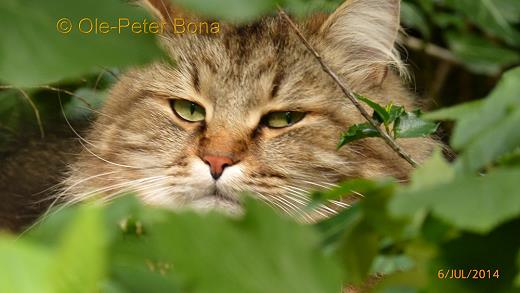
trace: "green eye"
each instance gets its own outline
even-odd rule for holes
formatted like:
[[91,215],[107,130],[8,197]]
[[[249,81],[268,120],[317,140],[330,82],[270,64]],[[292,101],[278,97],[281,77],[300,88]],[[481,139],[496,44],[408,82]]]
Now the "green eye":
[[170,102],[173,110],[179,117],[187,121],[192,122],[199,122],[205,120],[205,109],[201,106],[193,102],[186,100],[181,99],[177,99]]
[[291,126],[302,120],[305,116],[305,112],[299,112],[288,111],[284,112],[272,112],[263,117],[263,123],[267,126],[273,128],[282,128],[286,127]]

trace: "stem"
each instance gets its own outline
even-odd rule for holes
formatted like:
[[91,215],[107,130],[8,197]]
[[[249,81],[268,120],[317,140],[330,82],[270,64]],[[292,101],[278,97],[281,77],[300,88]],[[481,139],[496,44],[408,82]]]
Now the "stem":
[[420,39],[414,37],[408,36],[405,40],[404,44],[409,48],[416,51],[422,51],[431,56],[455,64],[459,65],[463,65],[463,62],[456,57],[450,50],[443,48],[434,44],[428,43]]
[[41,139],[43,139],[45,138],[45,134],[43,124],[41,118],[40,113],[37,107],[34,103],[31,98],[27,93],[27,92],[20,88],[16,89],[21,93],[22,97],[27,101],[33,110],[37,123],[37,124],[39,128]]
[[406,152],[402,149],[390,135],[379,127],[376,121],[372,118],[355,97],[354,93],[342,82],[338,76],[323,60],[319,53],[315,50],[295,24],[282,8],[278,7],[280,15],[285,19],[301,40],[305,46],[314,56],[320,64],[324,72],[330,76],[340,88],[345,95],[355,106],[364,118],[369,122],[371,126],[375,128],[386,143],[402,158],[414,167],[418,167],[418,163]]

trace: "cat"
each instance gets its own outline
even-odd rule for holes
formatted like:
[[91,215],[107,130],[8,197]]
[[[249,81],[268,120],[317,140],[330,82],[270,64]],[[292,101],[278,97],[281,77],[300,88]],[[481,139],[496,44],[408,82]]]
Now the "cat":
[[[158,61],[146,67],[132,69],[119,78],[95,121],[81,138],[79,155],[67,156],[64,177],[53,200],[73,203],[94,199],[107,201],[124,192],[135,192],[144,203],[170,208],[219,209],[233,213],[239,211],[241,195],[246,192],[291,215],[298,215],[308,201],[308,192],[317,189],[328,189],[345,179],[391,176],[401,180],[406,179],[412,167],[378,138],[364,139],[336,149],[340,134],[353,124],[364,122],[362,117],[307,49],[281,16],[271,15],[251,24],[239,25],[221,23],[219,34],[177,34],[167,31],[161,37],[161,44],[175,64],[165,61]],[[299,27],[324,60],[352,90],[383,104],[393,103],[415,109],[413,96],[403,80],[407,74],[396,47],[399,30],[400,0],[347,0],[331,14],[316,14],[298,23]],[[150,0],[141,2],[160,19],[167,22],[173,17],[197,18],[174,7],[166,0]],[[421,163],[430,154],[435,144],[430,137],[399,140],[405,150]],[[324,207],[318,213],[325,216],[335,209]],[[9,177],[4,170],[0,183],[6,185]],[[337,207],[344,207],[344,203],[336,202]],[[12,190],[10,194],[23,194]]]

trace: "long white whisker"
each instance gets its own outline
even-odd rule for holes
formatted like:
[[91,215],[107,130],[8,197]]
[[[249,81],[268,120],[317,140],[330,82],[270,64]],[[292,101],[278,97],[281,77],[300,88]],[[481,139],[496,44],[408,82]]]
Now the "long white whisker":
[[138,179],[124,182],[115,184],[110,186],[108,186],[91,191],[75,196],[75,198],[63,205],[65,206],[69,206],[74,204],[78,202],[87,200],[92,197],[97,195],[100,193],[112,190],[118,188],[128,186],[135,183],[142,183],[150,181],[157,181],[166,178],[167,176],[162,175],[160,176],[156,176]]

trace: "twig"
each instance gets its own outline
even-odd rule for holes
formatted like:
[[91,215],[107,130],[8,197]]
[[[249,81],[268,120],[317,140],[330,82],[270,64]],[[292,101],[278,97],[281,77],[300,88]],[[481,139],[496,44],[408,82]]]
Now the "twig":
[[427,94],[426,99],[430,101],[436,99],[443,88],[449,74],[453,67],[453,63],[442,59],[439,63],[435,71],[434,77],[432,82],[428,90]]
[[23,89],[19,88],[17,88],[17,89],[27,101],[30,105],[31,106],[36,117],[37,122],[39,129],[41,138],[43,139],[45,136],[45,134],[42,121],[40,115],[39,111],[37,107],[32,100],[28,94]]
[[47,85],[39,87],[43,89],[48,89],[57,92],[62,92],[78,99],[85,104],[88,108],[92,110],[94,107],[84,98],[80,96],[79,96],[72,92],[64,89],[57,88]]
[[320,64],[322,68],[335,82],[341,89],[345,95],[355,106],[364,118],[369,122],[371,126],[375,128],[386,143],[401,157],[414,167],[418,167],[418,163],[406,152],[397,144],[395,140],[378,126],[378,124],[368,113],[357,100],[353,92],[342,82],[338,76],[323,60],[319,53],[317,52],[303,35],[296,25],[280,6],[278,7],[279,13],[288,23],[295,32],[306,47],[314,56]]
[[417,38],[408,36],[404,39],[404,44],[409,48],[416,51],[422,51],[431,56],[443,60],[450,62],[454,64],[463,65],[463,62],[461,61],[449,50],[433,44],[425,42]]
[[[79,96],[72,92],[67,90],[54,87],[47,85],[42,85],[44,86],[26,87],[28,88],[45,89],[50,90],[56,92],[61,92],[69,95],[78,99],[82,102],[92,111],[94,107],[86,100],[86,98]],[[8,85],[0,85],[0,89],[15,89],[20,90],[20,89],[14,86]]]

